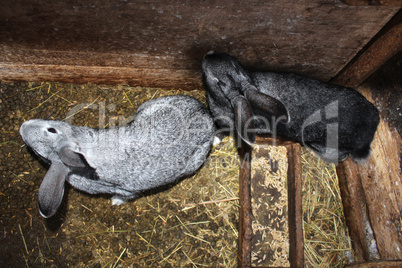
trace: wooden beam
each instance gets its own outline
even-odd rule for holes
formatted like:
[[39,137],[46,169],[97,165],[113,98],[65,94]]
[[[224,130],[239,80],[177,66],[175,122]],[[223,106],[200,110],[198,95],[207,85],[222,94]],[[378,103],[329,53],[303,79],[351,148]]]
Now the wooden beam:
[[289,256],[291,267],[304,267],[304,247],[303,224],[302,199],[302,175],[301,152],[301,146],[297,143],[287,145],[288,167],[288,203],[289,215],[288,219],[289,231]]
[[402,1],[400,0],[340,0],[343,2],[348,5],[357,6],[393,6],[402,7]]
[[337,173],[342,200],[344,212],[354,252],[355,261],[365,261],[379,259],[379,255],[373,231],[368,213],[368,210],[366,202],[366,198],[357,166],[352,160],[348,159],[337,166]]
[[[304,241],[302,221],[302,179],[301,148],[300,144],[294,143],[280,138],[276,139],[257,137],[256,143],[253,147],[243,144],[240,153],[241,164],[240,175],[240,217],[239,240],[239,267],[255,267],[262,268],[269,264],[269,260],[263,260],[263,262],[253,263],[251,256],[251,252],[255,246],[252,240],[259,241],[258,232],[254,235],[253,228],[253,222],[258,225],[261,224],[269,226],[275,222],[275,219],[269,220],[261,216],[260,213],[266,213],[260,208],[258,215],[253,215],[253,208],[259,207],[260,202],[264,202],[265,193],[261,193],[261,188],[266,189],[260,186],[265,170],[255,169],[255,173],[252,178],[251,168],[254,162],[263,159],[268,162],[271,167],[265,167],[269,170],[276,172],[281,169],[277,166],[284,164],[280,162],[275,164],[275,160],[278,155],[272,155],[269,148],[272,146],[282,146],[286,151],[287,162],[286,173],[281,175],[287,176],[287,207],[283,210],[288,212],[285,216],[287,220],[289,244],[289,259],[290,267],[304,267]],[[278,228],[275,224],[271,228]],[[268,250],[265,254],[269,255]]]
[[[350,160],[340,163],[337,167],[337,171],[346,218],[355,254],[355,261],[368,261],[376,259],[391,260],[402,259],[402,218],[400,212],[402,208],[402,185],[401,168],[402,140],[399,133],[400,129],[389,125],[394,121],[391,114],[387,114],[387,106],[389,102],[398,101],[398,93],[394,85],[402,86],[402,80],[400,75],[402,59],[392,62],[391,66],[382,72],[381,76],[387,75],[396,79],[389,79],[381,80],[380,97],[373,98],[373,89],[379,87],[374,85],[380,78],[376,76],[359,89],[369,100],[377,105],[380,109],[382,118],[371,146],[372,152],[370,159],[365,163],[358,164]],[[394,114],[399,112],[394,108]],[[385,80],[388,84],[382,84]]]
[[345,66],[345,67],[331,82],[338,84],[355,88],[362,84],[365,80],[383,65],[398,52],[402,49],[402,11],[399,11],[391,20],[361,51],[350,63]]
[[402,267],[402,261],[374,261],[372,262],[368,262],[356,263],[344,266],[346,267],[344,268],[398,268]]
[[[362,164],[350,163],[356,171],[359,176],[364,194],[364,199],[361,201],[366,203],[367,213],[374,237],[375,245],[378,251],[378,259],[387,260],[391,260],[402,259],[402,219],[401,215],[402,207],[402,181],[399,156],[400,158],[402,141],[398,133],[390,129],[386,122],[381,121],[377,131],[375,139],[372,144],[372,156],[367,162]],[[361,222],[364,218],[356,218],[355,220]],[[373,260],[373,258],[365,258],[365,260]],[[371,247],[368,252],[371,253]],[[352,177],[347,178],[352,180]]]
[[86,83],[103,84],[127,84],[133,87],[145,85],[149,87],[162,88],[171,88],[188,90],[201,89],[203,88],[200,70],[168,69],[158,68],[160,69],[124,67],[102,66],[80,66],[58,65],[15,64],[17,63],[9,64],[0,63],[0,78],[5,82],[30,81],[56,81],[64,83],[69,83],[82,84]]
[[238,255],[239,259],[238,268],[251,267],[251,249],[252,227],[252,218],[251,195],[250,181],[251,177],[251,152],[252,148],[246,143],[242,142],[242,145],[240,151],[240,171],[239,196],[240,200],[239,219],[239,232]]
[[402,208],[401,148],[402,142],[400,134],[399,115],[397,109],[389,109],[393,102],[397,108],[400,98],[400,89],[402,84],[401,73],[401,65],[402,61],[400,52],[402,41],[402,13],[399,12],[376,39],[346,68],[339,75],[334,81],[339,84],[351,86],[363,85],[358,89],[365,97],[379,108],[382,120],[377,128],[377,132],[371,146],[372,152],[370,159],[365,163],[358,164],[350,160],[344,161],[337,166],[337,171],[345,213],[356,261],[368,261],[376,259],[389,260],[402,259],[402,218],[400,212]]
[[397,12],[398,8],[379,7],[356,8],[334,2],[323,5],[318,1],[271,1],[249,0],[245,6],[232,1],[216,0],[212,4],[208,1],[183,2],[179,0],[166,1],[154,0],[127,2],[115,0],[92,0],[90,5],[77,5],[70,1],[20,0],[1,0],[0,20],[0,79],[7,81],[52,81],[82,83],[88,82],[113,84],[128,83],[132,86],[138,85],[172,88],[200,89],[202,56],[212,49],[234,54],[248,69],[293,71],[326,81],[335,75],[383,26]]

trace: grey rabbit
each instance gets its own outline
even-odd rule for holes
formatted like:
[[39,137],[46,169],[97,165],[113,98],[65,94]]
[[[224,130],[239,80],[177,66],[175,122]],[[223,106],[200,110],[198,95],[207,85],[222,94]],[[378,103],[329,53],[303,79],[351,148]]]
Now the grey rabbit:
[[214,131],[213,120],[206,106],[199,101],[191,97],[178,95],[158,98],[146,102],[139,107],[132,122],[123,126],[106,129],[97,129],[75,126],[59,121],[49,121],[37,119],[26,121],[20,126],[20,133],[23,140],[32,151],[42,159],[51,165],[41,184],[38,193],[38,204],[41,215],[46,218],[54,215],[62,201],[66,181],[74,187],[90,194],[112,194],[112,204],[119,205],[129,200],[139,196],[145,191],[173,183],[179,179],[195,173],[205,161],[211,148]]
[[291,140],[302,143],[328,162],[334,162],[343,161],[349,156],[357,162],[366,159],[370,154],[370,146],[379,122],[379,114],[377,108],[358,92],[350,88],[334,85],[292,73],[248,71],[242,66],[236,58],[228,54],[211,51],[205,55],[202,64],[208,103],[218,129],[218,136],[235,129],[239,137],[249,144],[253,144],[255,140],[255,135],[278,135]]

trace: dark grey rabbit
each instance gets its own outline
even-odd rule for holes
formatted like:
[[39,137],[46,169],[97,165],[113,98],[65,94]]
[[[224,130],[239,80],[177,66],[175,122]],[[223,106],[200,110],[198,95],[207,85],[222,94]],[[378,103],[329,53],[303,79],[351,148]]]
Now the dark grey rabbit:
[[252,144],[255,140],[255,135],[274,134],[299,142],[308,147],[328,162],[336,162],[344,160],[349,156],[356,161],[365,160],[370,154],[370,145],[373,139],[379,120],[379,113],[375,106],[355,90],[345,87],[333,85],[292,73],[260,72],[250,72],[244,69],[238,61],[231,55],[211,51],[205,55],[202,64],[209,106],[220,134],[235,128],[238,134],[245,142]]
[[20,133],[25,143],[41,158],[51,165],[40,186],[38,194],[38,202],[41,215],[46,218],[54,215],[62,201],[64,190],[65,181],[69,182],[73,187],[91,194],[112,194],[112,204],[118,205],[137,197],[144,191],[169,184],[194,173],[199,169],[206,159],[211,147],[214,131],[213,120],[208,110],[200,101],[188,96],[169,96],[148,101],[139,107],[131,123],[124,126],[106,129],[98,129],[74,126],[58,121],[32,120],[23,123],[20,129]]

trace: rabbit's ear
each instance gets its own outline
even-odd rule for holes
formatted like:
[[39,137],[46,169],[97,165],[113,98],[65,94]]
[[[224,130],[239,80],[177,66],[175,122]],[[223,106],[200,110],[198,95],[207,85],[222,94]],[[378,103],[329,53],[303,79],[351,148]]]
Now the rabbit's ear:
[[252,145],[255,141],[255,130],[252,110],[250,104],[244,96],[237,96],[232,102],[234,110],[235,120],[235,126],[238,134],[247,144]]
[[38,204],[40,213],[43,217],[48,218],[55,214],[62,201],[64,193],[64,189],[66,178],[69,172],[69,168],[62,163],[57,161],[53,161],[51,165],[42,182],[39,189],[38,194]]
[[254,87],[249,89],[245,92],[245,96],[252,106],[262,111],[272,115],[279,119],[280,122],[285,123],[290,123],[290,118],[288,110],[282,102],[272,97],[265,94],[261,93]]
[[89,166],[85,158],[82,154],[77,152],[73,150],[69,146],[65,146],[61,148],[59,152],[59,156],[62,162],[67,166],[73,168],[84,168]]

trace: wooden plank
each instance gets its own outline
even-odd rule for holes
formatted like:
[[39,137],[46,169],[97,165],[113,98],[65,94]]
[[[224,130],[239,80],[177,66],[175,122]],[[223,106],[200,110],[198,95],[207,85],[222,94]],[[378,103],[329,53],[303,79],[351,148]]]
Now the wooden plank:
[[[290,0],[269,2],[251,0],[245,5],[226,0],[187,2],[176,0],[165,2],[159,0],[127,2],[121,1],[92,0],[84,3],[77,1],[55,1],[3,0],[0,15],[0,64],[7,67],[0,69],[0,79],[9,81],[22,80],[59,80],[66,76],[65,80],[102,83],[132,83],[143,86],[161,85],[168,88],[175,84],[178,88],[199,88],[200,84],[193,81],[201,77],[200,63],[204,54],[212,49],[224,51],[236,55],[248,68],[293,71],[323,80],[329,80],[369,41],[399,9],[394,7],[370,7],[364,8],[349,6],[336,2],[323,4],[315,0],[296,2]],[[167,81],[172,76],[172,82],[160,83],[158,78]],[[92,76],[94,69],[99,78],[99,82]],[[76,68],[81,72],[72,72],[71,68]],[[39,71],[35,73],[35,66],[40,67]]]
[[372,42],[368,43],[366,47],[342,70],[332,82],[338,84],[355,88],[362,84],[366,79],[382,66],[397,53],[402,50],[402,11],[399,11],[393,18],[373,39]]
[[369,161],[365,164],[357,165],[353,163],[360,177],[364,193],[367,206],[367,211],[375,239],[380,259],[387,260],[402,259],[402,235],[400,231],[402,228],[402,218],[400,212],[402,209],[402,181],[399,158],[401,151],[402,142],[398,133],[390,129],[382,120],[377,131],[375,140],[372,145],[373,154]]
[[402,123],[400,114],[402,94],[402,50],[391,59],[375,74],[371,76],[367,85],[370,89],[366,88],[363,93],[370,95],[372,102],[376,104],[379,109],[381,117],[385,119],[389,127],[397,131],[402,136]]
[[301,148],[300,144],[295,143],[287,146],[288,166],[288,182],[289,214],[289,241],[290,245],[289,252],[291,267],[304,267],[304,246],[303,223],[302,200],[302,175],[301,152]]
[[362,185],[365,193],[370,220],[376,239],[378,249],[381,259],[402,259],[402,235],[400,231],[402,228],[402,176],[401,172],[402,146],[400,112],[399,110],[402,93],[402,52],[397,54],[374,75],[368,80],[360,90],[369,100],[377,105],[380,109],[381,120],[374,140],[372,144],[372,155],[368,162],[362,165],[357,166],[358,171],[361,176]]
[[251,174],[251,147],[243,142],[240,151],[240,175],[239,190],[240,188],[239,198],[240,205],[239,212],[239,232],[238,255],[239,258],[238,267],[251,267],[251,249],[252,227],[252,219],[251,196],[250,182]]
[[396,6],[401,7],[402,5],[402,1],[400,0],[340,0],[346,4],[350,5],[361,6]]
[[376,261],[372,262],[356,263],[353,264],[347,265],[346,264],[345,268],[398,268],[402,267],[402,261]]
[[[101,66],[79,66],[57,65],[15,64],[4,64],[0,63],[0,78],[5,82],[28,81],[56,81],[66,83],[70,83],[81,84],[85,83],[104,84],[127,84],[131,86],[139,86],[146,85],[149,87],[183,89],[188,90],[203,89],[201,73],[192,70],[178,69],[174,70],[168,69],[133,68]],[[6,75],[2,76],[1,74],[13,74],[10,76]]]
[[289,213],[289,198],[287,182],[288,166],[287,147],[283,146],[272,146],[271,143],[262,143],[258,140],[252,149],[251,174],[251,201],[253,217],[252,224],[252,233],[251,248],[252,252],[251,267],[264,267],[268,266],[281,267],[290,267],[289,250],[290,245],[289,222],[289,217],[294,216]]
[[[240,184],[240,205],[239,252],[239,267],[265,267],[273,260],[268,260],[270,254],[273,249],[261,246],[265,241],[260,239],[264,236],[258,228],[258,226],[274,230],[287,230],[281,225],[283,219],[278,217],[286,216],[287,223],[287,229],[289,232],[285,239],[289,239],[289,248],[284,250],[289,253],[288,259],[291,267],[303,267],[304,263],[304,247],[302,221],[302,181],[301,152],[300,145],[281,139],[264,138],[258,137],[255,145],[251,148],[248,146],[242,148],[240,153],[241,159]],[[275,202],[270,200],[265,200],[266,193],[260,191],[270,191],[260,186],[268,183],[272,183],[276,185],[277,182],[267,181],[266,172],[275,172],[275,178],[283,170],[285,170],[284,176],[287,177],[287,207],[282,211],[287,211],[286,215],[282,215],[277,217],[272,216],[278,211],[266,211],[259,206],[265,207],[264,202]],[[261,169],[258,163],[264,162],[268,163],[266,168]],[[284,162],[277,160],[282,156],[287,162],[286,167],[283,167]],[[251,258],[251,251],[262,255]],[[277,195],[282,195],[284,192],[274,194],[278,200],[283,200]],[[282,151],[286,152],[283,156],[278,155]],[[252,170],[251,167],[256,165],[259,167]],[[259,242],[258,247],[253,243]],[[271,237],[271,239],[279,239],[276,237]],[[266,261],[264,255],[268,255]],[[272,261],[278,263],[277,259]],[[276,204],[275,208],[280,204]],[[266,252],[262,252],[265,248]]]
[[[381,119],[374,140],[371,146],[372,152],[370,159],[366,163],[358,164],[350,160],[340,163],[337,167],[337,171],[346,218],[348,225],[353,247],[355,251],[355,260],[360,261],[369,261],[377,258],[385,260],[402,259],[402,218],[400,212],[402,208],[402,189],[401,166],[402,147],[400,113],[400,101],[402,82],[402,53],[397,53],[358,89],[365,97],[379,108]],[[380,53],[381,48],[375,40],[372,47],[367,50],[371,54]],[[365,61],[356,61],[357,65],[352,68],[356,68]],[[395,29],[401,30],[400,24],[394,24]],[[388,44],[389,48],[393,45],[399,47],[399,43]],[[366,237],[368,232],[371,237]]]
[[344,212],[354,252],[355,261],[365,261],[378,259],[380,256],[377,247],[376,242],[368,213],[365,195],[357,165],[352,160],[348,159],[337,167],[337,173],[342,200]]

